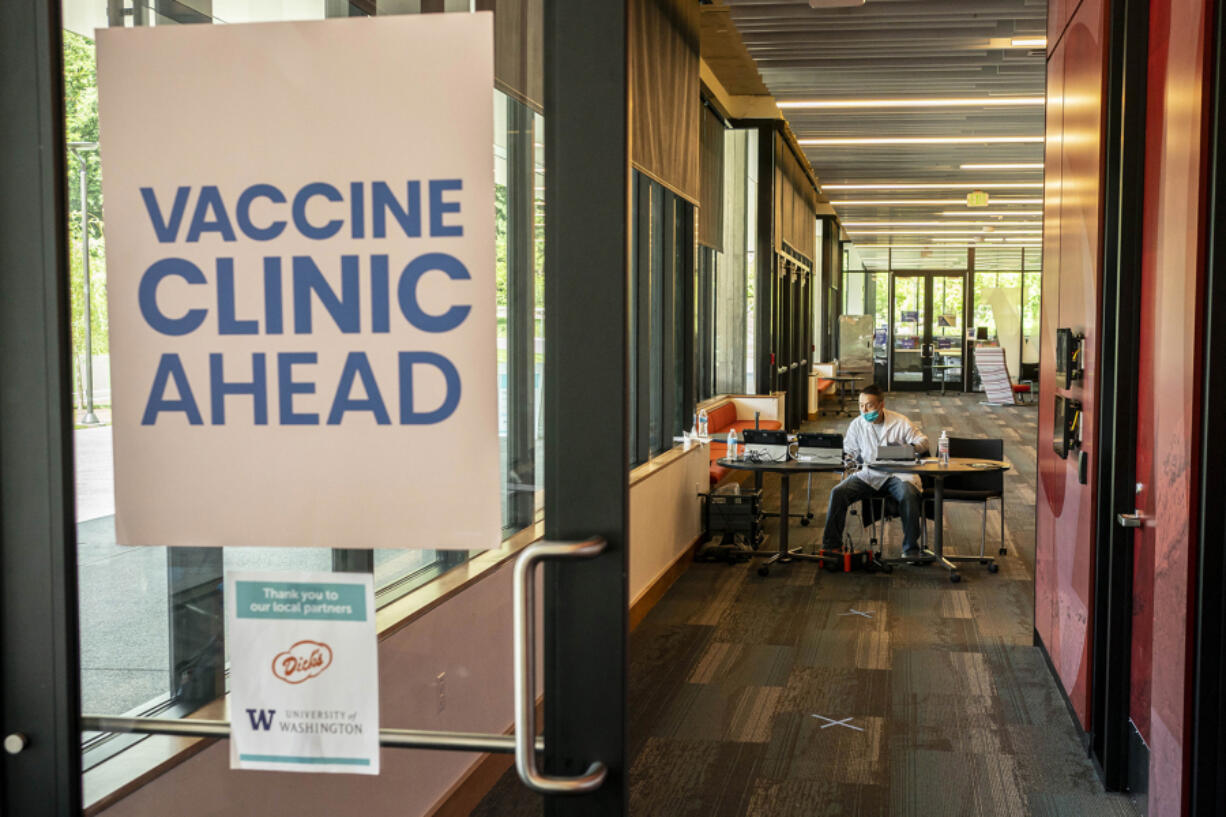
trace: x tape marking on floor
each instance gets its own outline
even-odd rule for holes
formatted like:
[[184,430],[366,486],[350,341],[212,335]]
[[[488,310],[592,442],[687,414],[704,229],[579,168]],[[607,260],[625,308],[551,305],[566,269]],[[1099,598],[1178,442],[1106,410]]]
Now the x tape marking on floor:
[[849,608],[849,611],[838,615],[843,616],[858,615],[870,619],[874,617],[874,613],[870,611],[861,611],[854,608]]
[[863,727],[854,726],[849,723],[854,717],[849,717],[838,720],[827,718],[823,716],[815,714],[811,714],[812,718],[818,719],[826,722],[819,727],[825,729],[836,725],[841,726],[858,731],[864,731]]

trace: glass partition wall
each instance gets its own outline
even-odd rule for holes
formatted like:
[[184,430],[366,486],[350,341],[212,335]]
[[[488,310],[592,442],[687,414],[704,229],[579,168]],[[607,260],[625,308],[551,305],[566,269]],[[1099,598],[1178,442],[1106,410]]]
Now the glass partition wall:
[[[697,400],[702,401],[719,394],[740,393],[753,390],[754,290],[754,265],[757,211],[757,130],[731,128],[723,133],[723,168],[722,223],[720,247],[707,246],[699,237],[695,265],[695,360]],[[687,429],[692,418],[685,418]]]
[[973,363],[975,345],[984,344],[1004,347],[1010,373],[1015,380],[1032,380],[1038,359],[1041,253],[1038,247],[896,247],[864,245],[846,249],[842,314],[874,316],[874,381],[891,390],[981,390]]

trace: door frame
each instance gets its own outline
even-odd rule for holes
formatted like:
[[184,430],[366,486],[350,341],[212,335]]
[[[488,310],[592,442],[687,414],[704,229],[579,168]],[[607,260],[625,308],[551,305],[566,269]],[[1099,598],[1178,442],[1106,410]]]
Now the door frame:
[[1221,83],[1226,82],[1226,10],[1219,2],[1215,4],[1211,59],[1213,68],[1210,120],[1206,273],[1204,307],[1206,315],[1201,347],[1204,355],[1200,472],[1200,499],[1197,549],[1196,612],[1193,665],[1193,699],[1190,738],[1191,742],[1190,817],[1205,817],[1226,813],[1226,778],[1220,773],[1226,758],[1226,682],[1221,674],[1226,670],[1226,606],[1220,589],[1226,584],[1226,556],[1221,547],[1226,538],[1226,517],[1220,509],[1220,498],[1212,487],[1226,479],[1226,439],[1209,425],[1226,410],[1226,370],[1213,343],[1215,329],[1220,343],[1223,330],[1218,309],[1226,303],[1226,278],[1221,269],[1224,252],[1219,224],[1226,201],[1226,149],[1220,143],[1226,136],[1226,94]]
[[595,759],[606,763],[605,784],[590,794],[545,796],[545,814],[554,817],[622,816],[628,808],[626,706],[628,656],[629,414],[628,302],[630,289],[631,191],[628,62],[628,13],[626,0],[587,5],[554,0],[545,3],[544,24],[546,163],[550,187],[546,237],[545,376],[545,535],[550,540],[579,540],[601,535],[608,544],[598,557],[573,563],[550,562],[544,565],[545,771],[553,775],[579,776]]
[[6,194],[0,198],[0,379],[0,475],[0,566],[0,586],[5,594],[0,607],[0,736],[24,735],[28,742],[17,754],[0,753],[0,813],[78,816],[82,806],[79,662],[70,361],[65,149],[60,4],[54,0],[13,0],[0,4],[0,101],[8,115],[0,120],[0,182]]
[[1130,721],[1134,532],[1119,526],[1118,514],[1136,512],[1136,466],[1141,305],[1143,212],[1133,203],[1144,200],[1148,51],[1148,3],[1141,0],[1121,0],[1119,12],[1109,18],[1104,147],[1103,268],[1099,323],[1102,342],[1099,358],[1099,418],[1095,480],[1100,500],[1096,503],[1091,665],[1090,755],[1107,789],[1143,792],[1147,787],[1148,759]]

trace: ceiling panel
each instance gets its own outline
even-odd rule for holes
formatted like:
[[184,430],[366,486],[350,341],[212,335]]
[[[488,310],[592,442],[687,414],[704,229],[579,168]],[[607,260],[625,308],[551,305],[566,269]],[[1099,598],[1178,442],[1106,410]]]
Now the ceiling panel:
[[[1047,0],[871,0],[856,8],[812,9],[807,0],[722,0],[714,5],[726,7],[768,90],[778,101],[993,97],[1042,97],[1045,90],[1045,49],[1011,47],[1011,39],[1045,37]],[[831,202],[869,200],[871,205],[834,204],[842,221],[1026,220],[1039,227],[1039,216],[978,216],[963,203],[972,183],[1040,183],[1043,170],[967,170],[962,163],[1042,163],[1043,144],[870,145],[808,146],[803,147]],[[785,109],[784,114],[802,145],[807,138],[856,137],[950,137],[1043,136],[1043,105],[830,110]],[[989,212],[1042,209],[1040,204],[1011,199],[1041,199],[1041,188],[989,189]],[[836,183],[949,183],[951,189],[915,191],[848,191],[829,188]],[[931,238],[916,227],[914,235],[858,237],[863,244],[927,241]],[[915,200],[935,200],[941,203],[907,204]]]

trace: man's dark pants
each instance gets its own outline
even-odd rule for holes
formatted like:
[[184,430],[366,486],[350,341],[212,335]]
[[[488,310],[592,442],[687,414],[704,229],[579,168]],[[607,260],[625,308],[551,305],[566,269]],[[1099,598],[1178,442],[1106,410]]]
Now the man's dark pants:
[[846,511],[852,504],[871,497],[893,497],[900,508],[904,534],[904,551],[919,547],[921,508],[920,492],[912,484],[890,476],[880,489],[875,489],[856,475],[852,475],[833,488],[830,494],[823,538],[823,548],[840,550],[842,545]]

